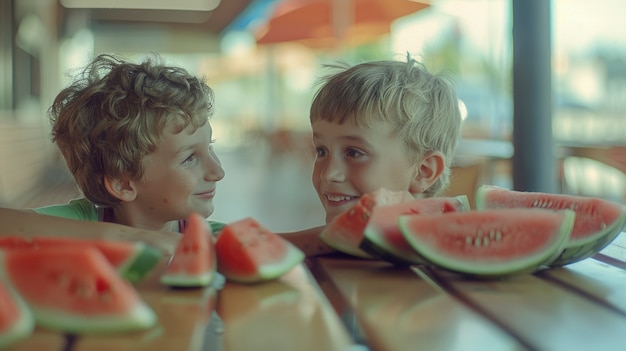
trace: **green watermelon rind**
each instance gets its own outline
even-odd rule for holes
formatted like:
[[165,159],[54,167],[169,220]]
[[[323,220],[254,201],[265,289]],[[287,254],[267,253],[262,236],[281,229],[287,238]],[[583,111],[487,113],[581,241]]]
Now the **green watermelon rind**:
[[137,283],[144,279],[146,275],[152,271],[164,254],[159,249],[141,242],[135,242],[135,253],[130,257],[121,265],[116,268],[122,278],[132,283]]
[[[145,302],[140,300],[135,302],[132,311],[123,315],[117,315],[109,317],[99,316],[95,318],[86,315],[82,317],[64,312],[60,310],[35,306],[22,299],[32,314],[35,325],[66,333],[87,334],[105,334],[122,332],[126,332],[149,329],[155,325],[158,319],[156,314]],[[8,283],[15,292],[19,294],[18,290],[14,288],[10,282],[9,274],[5,270],[3,265],[0,265],[0,279]],[[3,254],[0,250],[0,262],[4,262]],[[108,263],[103,256],[102,257],[103,261]]]
[[277,279],[285,274],[304,260],[305,254],[299,249],[288,242],[286,242],[287,248],[284,258],[280,261],[268,264],[263,264],[258,267],[256,274],[250,275],[240,275],[233,272],[220,271],[228,280],[235,282],[251,284],[252,283],[258,283]]
[[618,219],[603,232],[597,234],[571,243],[567,243],[560,255],[546,265],[552,267],[558,267],[573,263],[591,257],[609,245],[622,231],[626,223],[626,211]]
[[200,274],[163,274],[160,278],[160,282],[165,285],[173,287],[205,287],[211,285],[215,276],[215,272],[211,271]]
[[109,334],[134,331],[145,330],[153,327],[156,323],[157,317],[154,311],[145,303],[141,302],[134,305],[132,310],[122,316],[99,316],[96,318],[90,318],[87,316],[80,318],[61,312],[63,311],[47,308],[32,308],[37,325],[53,330],[60,331],[65,333],[88,334]]
[[[547,263],[548,266],[555,267],[563,266],[569,264],[583,260],[592,256],[610,244],[620,233],[626,224],[626,206],[622,206],[622,213],[617,219],[603,230],[589,236],[575,240],[570,240],[566,243],[562,252],[551,262]],[[478,188],[476,195],[476,209],[481,210],[487,208],[486,199],[488,192],[492,190],[504,190],[501,188],[490,185],[483,185]],[[551,196],[556,194],[547,194]]]
[[0,272],[0,281],[2,281],[5,288],[11,296],[14,303],[20,312],[19,320],[11,326],[11,328],[0,333],[0,350],[2,350],[29,336],[33,333],[35,326],[35,322],[34,317],[29,307],[10,284],[3,272]]
[[357,247],[346,245],[342,245],[337,241],[333,240],[325,235],[326,231],[322,231],[319,237],[326,244],[332,248],[340,252],[353,256],[366,259],[373,259],[374,257]]
[[392,264],[400,266],[423,265],[428,263],[427,259],[422,258],[415,252],[409,257],[389,247],[383,247],[387,244],[378,244],[372,240],[361,240],[360,248],[374,256]]
[[475,261],[465,260],[457,260],[438,254],[433,250],[428,248],[428,244],[419,240],[416,235],[411,234],[411,230],[407,224],[411,216],[404,216],[399,219],[399,224],[406,239],[413,248],[432,265],[454,272],[479,278],[500,278],[516,274],[532,272],[543,266],[548,262],[552,262],[563,249],[566,242],[568,240],[574,224],[575,214],[572,210],[561,210],[563,216],[557,237],[549,248],[524,258],[509,262],[498,261],[496,265],[494,262],[483,262],[479,263]]
[[[426,264],[427,260],[419,255],[417,252],[412,252],[410,256],[408,256],[389,245],[383,239],[383,235],[374,228],[368,223],[364,231],[364,235],[360,244],[360,248],[371,255],[397,265],[405,265]],[[466,195],[457,195],[459,196],[454,196],[461,204],[459,211],[466,211],[470,210],[470,206],[468,198]]]

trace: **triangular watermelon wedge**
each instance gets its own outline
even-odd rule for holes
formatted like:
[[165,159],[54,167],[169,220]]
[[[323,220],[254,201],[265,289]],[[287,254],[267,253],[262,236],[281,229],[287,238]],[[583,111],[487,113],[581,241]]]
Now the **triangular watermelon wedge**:
[[461,212],[427,215],[407,215],[399,217],[399,225],[406,239],[416,252],[431,264],[450,271],[482,278],[495,278],[520,273],[531,272],[552,261],[562,250],[569,237],[574,224],[575,214],[572,210],[553,211],[538,209],[524,209],[520,208]]
[[179,241],[175,251],[166,270],[161,277],[161,282],[166,285],[174,287],[198,287],[207,286],[211,284],[214,278],[216,270],[216,261],[214,245],[211,230],[206,221],[202,216],[197,213],[192,213],[188,218],[188,223],[183,232],[183,236]]
[[228,280],[245,283],[255,283],[267,281],[278,278],[286,273],[302,261],[305,257],[304,253],[284,238],[262,226],[254,219],[249,217],[227,224],[217,239],[215,247],[218,264],[218,270]]
[[34,331],[34,319],[30,310],[19,295],[14,291],[12,287],[5,283],[5,277],[0,277],[0,350],[4,349],[29,336]]
[[626,208],[623,204],[599,198],[564,194],[553,194],[549,193],[516,191],[490,185],[482,185],[477,189],[476,204],[477,210],[503,208],[541,208],[555,210],[569,209],[575,212],[576,216],[571,235],[562,253],[549,266],[561,266],[579,261],[594,255],[611,243],[626,226]]
[[320,239],[329,246],[341,252],[357,257],[371,259],[376,257],[360,248],[364,232],[375,207],[401,203],[414,200],[413,196],[407,191],[391,191],[384,188],[381,188],[374,192],[362,195],[356,203],[348,209],[334,218],[320,234]]
[[149,329],[156,324],[157,316],[153,311],[142,299],[130,283],[122,279],[100,251],[93,247],[84,247],[79,250],[74,247],[53,246],[34,250],[0,250],[0,272],[27,303],[34,315],[36,324],[50,329],[68,333],[85,334],[95,334],[124,332]]
[[436,197],[416,199],[395,204],[379,206],[374,207],[370,218],[365,229],[360,245],[361,249],[374,256],[398,265],[426,264],[426,262],[409,244],[404,237],[399,227],[398,220],[401,215],[416,214],[426,215],[465,211],[470,211],[469,200],[465,194],[453,197]]
[[28,238],[20,236],[0,236],[0,249],[37,249],[55,246],[74,247],[79,250],[83,247],[88,247],[92,246],[100,250],[105,257],[117,270],[121,277],[132,283],[140,282],[156,265],[162,256],[161,251],[155,247],[149,245],[142,242],[134,242],[118,240],[90,239],[49,236],[44,236]]

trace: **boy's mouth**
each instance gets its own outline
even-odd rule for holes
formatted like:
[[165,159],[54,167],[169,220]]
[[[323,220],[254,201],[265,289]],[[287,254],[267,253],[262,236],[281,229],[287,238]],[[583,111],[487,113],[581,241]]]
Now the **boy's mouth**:
[[360,196],[339,195],[335,194],[325,194],[326,200],[327,200],[327,204],[331,206],[336,206],[343,205],[343,204],[357,200]]

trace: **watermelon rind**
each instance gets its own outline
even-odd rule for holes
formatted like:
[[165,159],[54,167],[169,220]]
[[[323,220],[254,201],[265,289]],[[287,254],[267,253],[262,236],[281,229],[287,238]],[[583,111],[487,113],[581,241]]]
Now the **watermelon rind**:
[[419,236],[411,233],[412,229],[408,224],[412,216],[401,216],[399,220],[399,224],[406,239],[416,251],[420,255],[431,264],[449,271],[479,278],[485,278],[489,279],[505,277],[515,274],[532,272],[554,260],[563,249],[565,244],[568,239],[574,224],[575,214],[572,210],[560,210],[563,217],[556,237],[551,246],[544,248],[544,250],[528,255],[522,258],[511,259],[509,262],[501,261],[495,262],[464,259],[460,260],[443,252],[437,252],[427,240],[421,240]]
[[191,275],[181,274],[181,273],[169,275],[162,275],[160,278],[160,282],[168,286],[177,287],[198,287],[209,286],[212,282],[215,275],[213,271],[209,271],[198,275],[197,274]]
[[605,230],[594,235],[584,238],[580,240],[566,243],[565,247],[558,257],[551,261],[548,265],[554,267],[562,266],[583,260],[584,259],[591,257],[609,245],[622,231],[626,223],[626,211],[624,211],[617,221],[610,225]]
[[[367,253],[374,256],[396,265],[404,265],[427,264],[426,260],[413,250],[410,252],[402,252],[391,245],[385,240],[384,235],[373,226],[368,223],[364,231],[363,237],[360,244],[360,248]],[[470,211],[470,205],[467,195],[460,195],[452,197],[460,203],[458,211]]]
[[142,301],[141,303],[136,303],[130,311],[122,316],[104,316],[100,315],[96,318],[78,318],[55,309],[39,308],[33,308],[33,311],[37,325],[50,329],[67,333],[86,334],[109,334],[149,329],[156,324],[157,317],[153,310]]
[[[564,198],[571,199],[579,198],[585,201],[595,201],[621,207],[621,215],[603,229],[593,234],[577,239],[571,237],[565,245],[564,249],[555,260],[547,265],[554,267],[562,266],[583,260],[594,255],[611,243],[621,232],[626,224],[626,206],[597,198],[563,194],[554,194],[530,193],[539,196],[546,195],[551,197],[558,198],[562,195]],[[476,195],[476,208],[479,210],[487,209],[492,207],[487,199],[488,195],[490,191],[509,191],[506,189],[491,185],[481,185],[478,189]],[[546,204],[541,204],[544,209]]]
[[[414,251],[410,256],[395,250],[382,241],[376,242],[377,239],[372,240],[370,239],[372,238],[366,239],[364,235],[364,241],[363,239],[359,247],[373,256],[398,266],[424,265],[428,263],[427,259],[422,258]],[[382,234],[376,234],[377,238]],[[370,234],[369,237],[373,237],[374,235]]]
[[188,223],[183,232],[183,236],[178,242],[174,253],[171,257],[167,268],[160,278],[162,284],[172,287],[182,287],[186,288],[197,287],[205,287],[211,284],[215,274],[216,268],[216,257],[210,223],[206,221],[204,217],[197,213],[191,213],[188,218]]
[[[14,289],[10,285],[6,277],[2,276],[0,279],[0,283],[12,299],[12,302],[20,312],[18,320],[8,329],[0,332],[0,350],[4,349],[31,335],[34,330],[35,324],[34,317],[30,309],[24,301]],[[9,303],[8,301],[2,303]]]
[[142,280],[157,264],[163,255],[159,249],[141,242],[135,242],[135,253],[130,257],[129,257],[125,263],[117,267],[117,270],[121,277],[132,283],[136,283]]
[[284,259],[279,262],[261,265],[258,270],[259,276],[262,280],[270,280],[275,279],[281,276],[303,261],[305,257],[304,253],[300,250],[295,247],[290,247],[286,254]]
[[353,256],[366,259],[373,259],[374,256],[357,247],[352,246],[348,245],[343,245],[337,241],[331,239],[323,234],[327,231],[323,231],[320,235],[320,239],[326,244],[332,248],[340,252]]
[[[21,295],[33,314],[36,325],[62,332],[81,334],[103,334],[143,330],[153,327],[157,321],[157,315],[139,296],[130,283],[122,279],[119,274],[98,249],[90,246],[78,251],[70,247],[57,246],[38,250],[15,251],[11,250],[0,250],[0,276],[11,284],[16,292]],[[58,291],[62,291],[74,297],[75,301],[69,309],[64,308],[61,303],[57,308],[54,300],[48,301],[46,305],[39,304],[28,297],[28,293],[21,291],[15,281],[16,277],[28,277],[29,272],[41,271],[42,264],[38,262],[39,269],[31,267],[27,269],[26,273],[8,272],[6,257],[15,258],[17,254],[17,260],[31,260],[39,255],[47,255],[48,260],[60,264],[71,277],[72,273],[72,267],[77,267],[85,284],[94,288],[96,292],[103,286],[114,286],[117,294],[124,294],[127,304],[132,304],[122,312],[115,311],[105,312],[101,310],[96,314],[90,314],[79,310],[83,302],[89,303],[95,300],[93,296],[82,296],[70,287],[62,288],[63,280],[58,278],[52,283],[56,285],[57,295],[46,293],[46,282],[42,282],[42,290],[37,298],[58,298]],[[99,303],[107,304],[107,294],[100,296]],[[58,270],[59,266],[48,273],[51,278]],[[94,272],[85,274],[85,268]],[[36,292],[31,291],[29,295],[36,296]],[[75,265],[69,265],[75,260]]]
[[222,271],[222,274],[230,281],[249,284],[252,283],[258,283],[273,280],[280,277],[302,262],[306,255],[298,248],[288,243],[288,248],[283,259],[277,262],[260,265],[257,269],[257,273],[252,275],[239,275],[233,272],[228,272]]

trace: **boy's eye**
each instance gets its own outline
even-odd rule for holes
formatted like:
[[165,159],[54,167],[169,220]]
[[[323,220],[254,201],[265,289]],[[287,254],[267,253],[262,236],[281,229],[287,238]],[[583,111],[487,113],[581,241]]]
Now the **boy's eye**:
[[326,150],[324,148],[318,147],[319,148],[315,148],[316,154],[318,157],[322,157],[326,155]]
[[191,154],[190,156],[185,159],[182,163],[182,165],[188,165],[193,164],[196,159],[196,155],[195,154]]
[[348,149],[346,152],[346,156],[353,158],[357,158],[364,155],[364,153],[356,149]]

